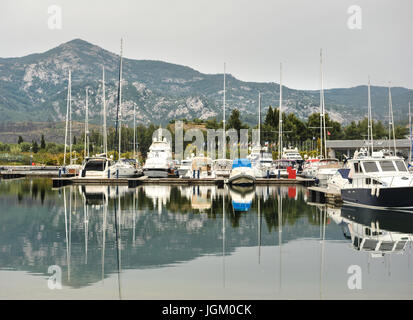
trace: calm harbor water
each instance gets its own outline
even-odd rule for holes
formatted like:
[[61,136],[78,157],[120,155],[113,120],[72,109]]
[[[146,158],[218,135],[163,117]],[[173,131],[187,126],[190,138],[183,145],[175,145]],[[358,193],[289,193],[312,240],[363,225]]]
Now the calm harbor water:
[[[330,208],[308,203],[306,188],[298,186],[259,186],[249,189],[218,188],[214,186],[142,186],[137,188],[97,186],[70,186],[54,190],[48,179],[0,180],[0,299],[266,299],[413,299],[413,267],[411,242],[413,231],[413,213],[381,211],[350,207]],[[49,289],[50,266],[57,266],[55,275],[58,279],[61,271],[61,289]]]

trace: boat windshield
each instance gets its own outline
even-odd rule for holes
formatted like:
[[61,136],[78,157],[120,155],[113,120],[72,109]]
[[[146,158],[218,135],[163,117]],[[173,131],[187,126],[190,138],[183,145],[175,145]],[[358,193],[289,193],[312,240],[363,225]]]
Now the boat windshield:
[[389,161],[380,161],[380,164],[382,171],[387,172],[392,171],[396,171],[395,167],[394,166],[393,162],[388,160]]
[[85,166],[84,170],[89,171],[104,171],[105,169],[106,161],[102,160],[91,160],[93,161],[88,161],[85,165]]
[[396,160],[398,161],[395,161],[395,163],[397,167],[398,170],[402,172],[406,172],[408,171],[404,162],[405,161],[400,160]]
[[372,161],[364,162],[363,161],[364,170],[366,173],[379,172],[379,170],[377,166],[376,162]]

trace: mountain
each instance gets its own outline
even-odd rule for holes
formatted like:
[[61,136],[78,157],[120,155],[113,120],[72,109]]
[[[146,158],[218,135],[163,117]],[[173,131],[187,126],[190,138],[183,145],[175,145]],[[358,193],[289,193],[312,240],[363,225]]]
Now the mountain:
[[[43,53],[35,54],[17,58],[0,58],[0,122],[43,121],[53,122],[64,121],[66,112],[67,82],[69,67],[72,73],[73,120],[84,121],[84,111],[85,89],[89,90],[89,106],[91,122],[101,123],[101,88],[102,66],[105,66],[107,106],[109,110],[108,121],[114,121],[116,114],[117,79],[119,64],[119,56],[81,39],[75,39]],[[138,123],[165,123],[172,119],[191,118],[207,119],[213,117],[222,118],[223,74],[204,74],[185,66],[160,61],[123,59],[123,84],[122,88],[123,118],[130,123],[133,119],[133,110],[136,105]],[[227,98],[228,112],[235,107],[239,109],[245,121],[254,124],[257,118],[257,106],[258,90],[262,95],[263,113],[269,105],[278,106],[279,85],[274,83],[245,82],[227,74]],[[367,86],[358,86],[351,88],[325,90],[325,102],[327,111],[332,118],[343,123],[362,118],[367,114]],[[283,94],[286,112],[295,112],[301,119],[319,110],[319,90],[297,90],[284,87]],[[388,101],[388,88],[372,86],[372,95],[373,113],[376,118],[386,121]],[[407,112],[408,100],[413,97],[413,90],[396,87],[392,91],[395,120],[402,120]]]

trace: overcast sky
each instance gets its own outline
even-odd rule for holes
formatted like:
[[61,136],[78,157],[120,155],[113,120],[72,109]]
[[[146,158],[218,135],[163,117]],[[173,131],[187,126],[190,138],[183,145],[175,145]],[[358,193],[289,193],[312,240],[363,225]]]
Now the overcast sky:
[[[405,0],[209,0],[148,0],[136,1],[72,0],[68,1],[48,0],[0,0],[0,57],[14,57],[47,50],[75,38],[81,38],[118,54],[121,35],[125,40],[124,54],[128,58],[161,60],[188,66],[204,73],[223,73],[223,62],[227,63],[227,72],[244,81],[279,82],[279,63],[283,62],[283,83],[291,88],[304,89],[319,89],[319,51],[321,47],[325,52],[325,88],[349,87],[366,83],[370,73],[373,85],[387,85],[390,80],[394,86],[413,88],[413,38],[413,0]],[[48,8],[51,4],[62,7],[62,28],[51,30],[48,26]],[[351,15],[347,11],[352,4],[361,7],[361,29],[350,29],[347,24]]]

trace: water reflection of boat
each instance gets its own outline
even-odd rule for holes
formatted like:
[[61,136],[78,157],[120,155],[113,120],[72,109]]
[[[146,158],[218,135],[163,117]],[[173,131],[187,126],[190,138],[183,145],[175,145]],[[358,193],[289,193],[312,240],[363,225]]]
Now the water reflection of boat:
[[158,211],[159,215],[162,211],[162,207],[166,205],[170,198],[171,192],[171,186],[167,185],[147,185],[143,187],[144,192],[147,197],[153,200],[153,204],[155,207],[157,206]]
[[194,209],[200,210],[201,211],[210,209],[212,205],[212,200],[215,196],[215,188],[214,188],[210,186],[203,186],[197,185],[199,186],[194,186],[186,188],[185,189],[187,196],[191,201],[191,207]]
[[251,207],[252,201],[255,195],[255,191],[253,187],[247,187],[233,186],[229,188],[229,192],[232,200],[232,206],[234,211],[240,211],[244,212],[248,211]]
[[342,226],[344,237],[351,240],[353,248],[359,251],[371,252],[372,257],[381,257],[389,253],[403,253],[406,247],[407,241],[412,241],[413,227],[413,216],[411,213],[402,211],[385,211],[366,208],[358,208],[351,206],[344,206],[340,209],[327,209],[328,213],[336,223]]

